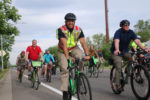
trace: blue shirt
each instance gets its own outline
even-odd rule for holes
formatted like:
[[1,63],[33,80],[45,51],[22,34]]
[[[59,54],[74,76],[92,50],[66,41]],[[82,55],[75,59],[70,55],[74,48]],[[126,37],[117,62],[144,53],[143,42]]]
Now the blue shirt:
[[121,28],[119,29],[115,32],[112,45],[110,51],[111,49],[111,51],[113,54],[115,50],[114,39],[119,39],[120,40],[119,44],[119,48],[120,52],[128,52],[129,51],[129,47],[128,47],[131,40],[135,41],[133,40],[137,39],[137,37],[133,30],[130,30],[130,29],[127,31],[125,31],[125,30]]
[[55,62],[54,57],[50,54],[44,54],[43,58],[45,63],[49,63],[52,59],[53,62]]

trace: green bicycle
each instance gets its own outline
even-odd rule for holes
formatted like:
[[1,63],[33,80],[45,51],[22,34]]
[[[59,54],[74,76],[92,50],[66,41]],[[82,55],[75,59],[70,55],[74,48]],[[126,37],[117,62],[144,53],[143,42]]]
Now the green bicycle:
[[86,75],[92,77],[93,76],[97,78],[98,78],[100,72],[101,73],[102,73],[104,69],[104,67],[100,61],[99,58],[94,58],[94,56],[92,56],[93,63],[94,63],[91,69],[89,70],[87,67],[86,74]]
[[36,88],[34,89],[38,90],[40,82],[39,79],[38,73],[38,69],[41,68],[42,64],[42,62],[40,61],[31,61],[31,65],[33,69],[33,71],[31,73],[31,84],[32,88]]
[[83,60],[84,59],[75,59],[75,63],[74,63],[72,67],[71,64],[72,66],[71,61],[70,59],[69,61],[69,68],[68,66],[69,72],[69,84],[68,88],[69,96],[69,100],[71,100],[72,96],[76,94],[77,94],[77,96],[78,100],[92,100],[92,96],[91,87],[88,79],[85,74],[80,71],[79,72],[80,64]]

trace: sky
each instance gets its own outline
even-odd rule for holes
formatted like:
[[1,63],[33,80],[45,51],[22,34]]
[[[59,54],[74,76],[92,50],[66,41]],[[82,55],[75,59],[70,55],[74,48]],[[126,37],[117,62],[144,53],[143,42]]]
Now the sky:
[[[76,25],[77,25],[81,27],[86,37],[88,37],[86,36],[92,37],[93,34],[101,33],[105,34],[105,17],[104,0],[12,0],[12,5],[13,5],[19,10],[19,14],[23,16],[22,17],[21,19],[16,25],[20,31],[20,35],[15,38],[15,43],[12,48],[12,52],[10,54],[10,60],[11,64],[15,64],[16,60],[17,57],[22,50],[26,50],[27,46],[31,45],[33,39],[37,39],[38,43],[38,44],[42,49],[44,51],[49,47],[57,45],[58,41],[56,38],[56,29],[63,25],[64,25],[64,17],[67,13],[71,12],[73,13],[77,16]],[[109,31],[110,37],[114,37],[113,36],[115,32],[119,27],[120,20],[127,19],[131,22],[131,27],[129,28],[133,29],[133,27],[137,22],[137,21],[141,19],[146,20],[150,19],[150,0],[108,0]]]

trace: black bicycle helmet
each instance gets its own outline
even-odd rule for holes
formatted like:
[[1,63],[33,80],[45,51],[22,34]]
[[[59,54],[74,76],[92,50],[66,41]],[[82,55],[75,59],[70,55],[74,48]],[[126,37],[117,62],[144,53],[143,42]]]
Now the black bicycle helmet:
[[67,20],[76,20],[76,18],[75,14],[71,13],[68,13],[66,14],[64,19]]
[[120,23],[120,27],[125,26],[130,26],[130,22],[127,20],[122,20]]

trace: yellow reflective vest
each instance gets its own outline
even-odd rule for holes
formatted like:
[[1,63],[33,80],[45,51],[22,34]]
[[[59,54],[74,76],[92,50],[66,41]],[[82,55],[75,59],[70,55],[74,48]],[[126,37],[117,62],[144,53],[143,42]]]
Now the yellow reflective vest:
[[[78,41],[81,31],[80,27],[76,26],[74,26],[74,28],[71,34],[70,32],[67,28],[66,25],[63,25],[63,26],[57,29],[57,39],[58,37],[58,30],[61,29],[61,30],[64,34],[67,40],[67,44],[68,52],[70,50],[77,45]],[[60,40],[58,44],[58,45],[61,50],[62,48],[62,44]]]

